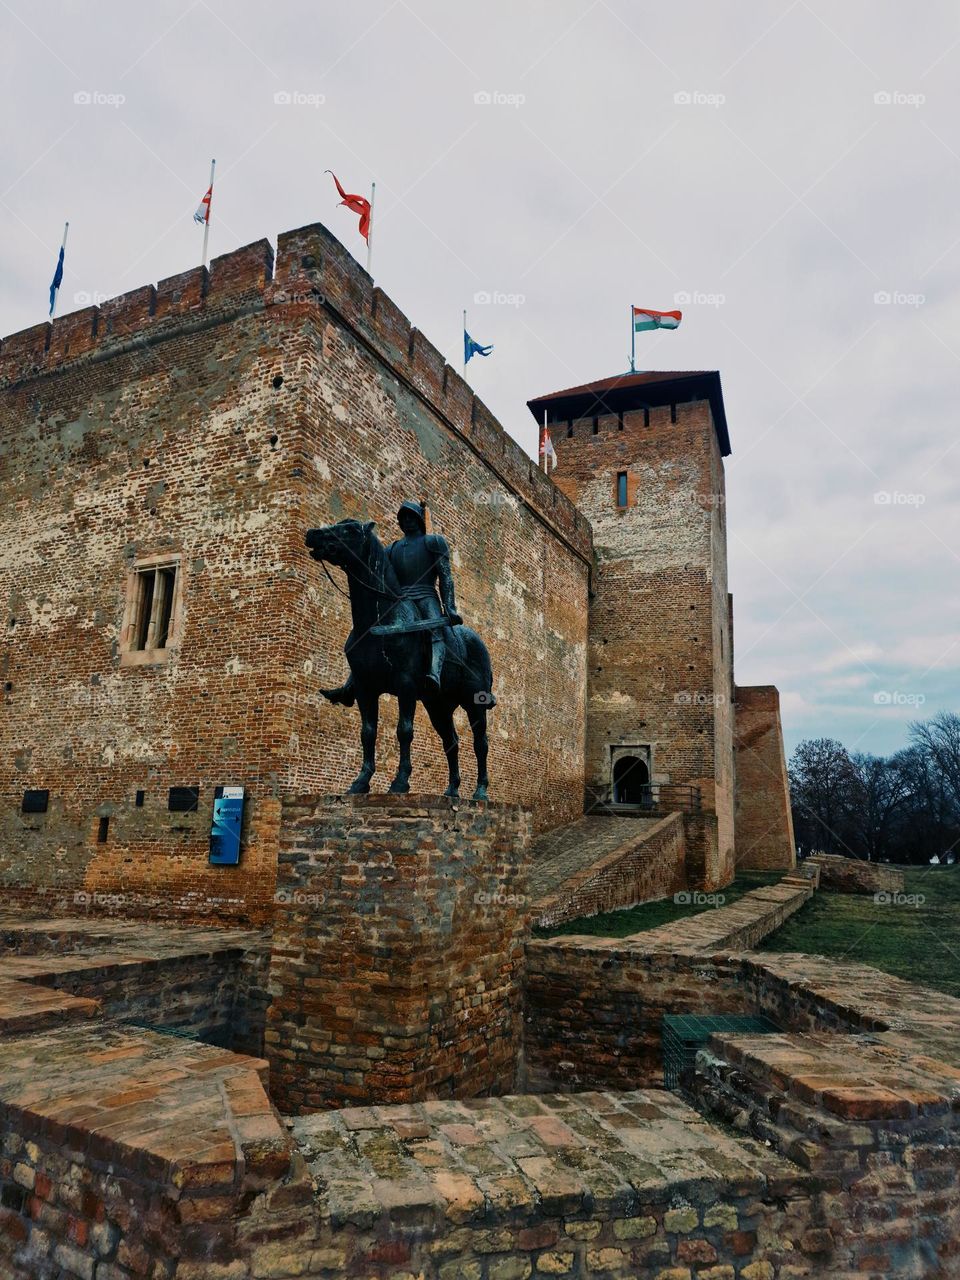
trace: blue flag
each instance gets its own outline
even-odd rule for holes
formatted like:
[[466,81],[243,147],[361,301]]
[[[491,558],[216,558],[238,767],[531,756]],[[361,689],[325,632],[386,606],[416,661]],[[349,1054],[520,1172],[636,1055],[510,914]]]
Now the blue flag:
[[50,288],[50,293],[49,314],[52,315],[56,301],[57,292],[62,282],[64,262],[64,255],[65,251],[63,245],[61,247],[55,273]]
[[485,357],[490,355],[493,349],[493,345],[484,346],[472,339],[465,329],[464,331],[464,364],[466,364],[473,355],[478,354]]

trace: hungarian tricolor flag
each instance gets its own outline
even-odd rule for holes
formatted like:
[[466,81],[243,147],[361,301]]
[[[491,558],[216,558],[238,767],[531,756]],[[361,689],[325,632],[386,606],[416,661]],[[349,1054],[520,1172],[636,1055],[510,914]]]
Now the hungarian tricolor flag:
[[359,231],[365,240],[369,240],[371,213],[371,202],[362,195],[346,193],[333,171],[327,170],[332,176],[338,191],[342,198],[341,203],[353,212],[359,215]]
[[656,329],[678,329],[683,314],[679,311],[664,312],[633,306],[633,321],[634,333]]

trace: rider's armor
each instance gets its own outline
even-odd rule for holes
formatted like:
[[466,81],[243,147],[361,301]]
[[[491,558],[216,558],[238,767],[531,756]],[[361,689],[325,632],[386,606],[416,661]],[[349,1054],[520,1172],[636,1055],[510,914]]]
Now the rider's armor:
[[[418,522],[420,534],[408,535],[390,545],[388,554],[404,598],[412,601],[420,618],[440,618],[445,615],[459,622],[449,558],[449,548],[444,538],[436,534],[427,534],[424,516],[420,503],[405,500],[398,512],[398,520],[403,512],[409,512]],[[428,678],[439,687],[445,649],[445,626],[439,626],[431,631],[431,663]]]

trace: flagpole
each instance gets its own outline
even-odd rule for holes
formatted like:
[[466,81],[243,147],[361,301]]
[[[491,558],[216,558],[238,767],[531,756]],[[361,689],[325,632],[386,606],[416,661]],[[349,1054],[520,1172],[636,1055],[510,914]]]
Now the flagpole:
[[464,379],[466,379],[467,373],[466,342],[466,308],[463,311],[463,330],[462,343],[464,355],[463,368],[463,373]]
[[631,348],[630,369],[631,373],[635,373],[635,336],[636,332],[635,325],[634,309],[631,303],[630,310],[631,338]]
[[372,276],[372,253],[374,222],[374,210],[375,192],[376,184],[372,181],[371,186],[370,209],[370,216],[367,239],[367,274]]
[[[50,320],[55,318],[59,297],[59,285],[54,293],[54,299],[53,308],[50,313]],[[69,221],[65,221],[61,249],[61,253],[65,253],[65,248],[69,226]]]
[[210,181],[209,185],[210,195],[210,202],[207,209],[207,216],[205,222],[202,256],[202,266],[206,269],[207,261],[210,218],[212,213],[212,201],[215,166],[216,161],[213,158],[211,162]]

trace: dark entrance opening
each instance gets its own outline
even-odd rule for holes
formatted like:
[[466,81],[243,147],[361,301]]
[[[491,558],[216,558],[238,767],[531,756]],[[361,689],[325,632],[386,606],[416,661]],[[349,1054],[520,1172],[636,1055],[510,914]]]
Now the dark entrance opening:
[[649,771],[645,761],[636,756],[621,756],[615,760],[613,774],[613,799],[615,804],[634,805],[651,805],[651,792],[649,784]]

